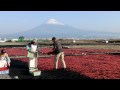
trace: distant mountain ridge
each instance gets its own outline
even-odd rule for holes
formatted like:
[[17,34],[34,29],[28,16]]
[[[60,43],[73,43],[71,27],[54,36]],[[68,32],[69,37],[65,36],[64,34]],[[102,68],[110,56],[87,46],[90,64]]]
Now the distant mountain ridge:
[[48,21],[43,24],[39,25],[39,26],[29,30],[22,32],[11,34],[6,35],[2,35],[1,37],[10,38],[18,38],[20,36],[24,36],[26,38],[50,38],[54,36],[60,38],[80,38],[84,39],[97,38],[108,38],[119,37],[119,34],[117,33],[105,32],[91,31],[83,30],[67,25],[64,24],[54,19],[49,19]]

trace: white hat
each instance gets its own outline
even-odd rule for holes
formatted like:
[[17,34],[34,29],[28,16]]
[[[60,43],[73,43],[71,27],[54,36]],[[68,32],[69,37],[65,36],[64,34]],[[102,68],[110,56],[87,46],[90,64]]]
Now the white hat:
[[33,42],[37,42],[37,39],[33,39]]

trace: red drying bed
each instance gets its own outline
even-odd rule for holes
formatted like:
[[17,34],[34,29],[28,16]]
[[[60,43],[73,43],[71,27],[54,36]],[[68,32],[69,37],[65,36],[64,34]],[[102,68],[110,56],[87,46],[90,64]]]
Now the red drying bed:
[[[74,56],[67,56],[66,55],[65,60],[67,67],[68,70],[73,71],[86,76],[91,78],[98,79],[120,79],[120,55],[113,55],[99,54],[97,55],[90,55]],[[48,58],[38,58],[38,66],[39,70],[52,70],[54,67],[54,57],[50,57]],[[28,58],[23,58],[21,59],[15,59],[17,60],[28,63]],[[60,61],[59,62],[58,67],[61,68],[62,68],[62,65]]]
[[[112,50],[98,49],[91,49],[85,48],[87,49],[83,48],[72,48],[68,49],[63,49],[63,50],[66,56],[66,54],[81,54],[86,53],[84,54],[97,53],[103,53],[110,52],[108,53],[113,52],[120,52],[120,50]],[[27,54],[27,49],[22,47],[23,48],[18,47],[16,48],[4,48],[10,57],[11,56],[26,56]],[[54,54],[52,52],[52,48],[40,48],[40,55],[44,55],[49,54],[47,55],[52,54]],[[2,49],[1,47],[0,50]]]
[[[74,71],[78,73],[82,74],[91,78],[98,79],[120,79],[120,55],[111,55],[103,54],[91,55],[85,54],[87,55],[75,56],[65,56],[65,60],[67,67],[70,71]],[[95,49],[85,49],[79,48],[81,49],[64,49],[64,53],[67,54],[79,54],[83,53],[100,52],[98,53],[105,52],[120,52],[119,50],[109,50],[97,49],[99,50]],[[38,68],[41,70],[52,70],[54,67],[54,55],[53,57],[45,58],[38,58]],[[27,55],[27,52],[25,48],[13,48],[9,49],[6,49],[7,52],[9,56],[16,55]],[[43,53],[44,54],[48,54],[53,49],[49,48],[41,48],[41,53],[42,51]],[[16,60],[28,63],[29,59],[27,58],[17,58]],[[57,67],[62,68],[61,62],[59,60],[59,66]],[[41,55],[42,53],[40,54]]]

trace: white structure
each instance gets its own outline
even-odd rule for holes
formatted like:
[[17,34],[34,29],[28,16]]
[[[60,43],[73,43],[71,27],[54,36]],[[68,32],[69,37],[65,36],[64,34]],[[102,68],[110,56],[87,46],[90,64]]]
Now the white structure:
[[6,42],[8,40],[6,38],[2,38],[2,40],[0,37],[0,42]]
[[18,41],[18,39],[11,39],[12,42],[14,42]]
[[77,41],[73,40],[73,44],[74,43]]
[[107,40],[104,42],[109,43],[109,41]]
[[5,42],[7,41],[0,40],[0,42]]

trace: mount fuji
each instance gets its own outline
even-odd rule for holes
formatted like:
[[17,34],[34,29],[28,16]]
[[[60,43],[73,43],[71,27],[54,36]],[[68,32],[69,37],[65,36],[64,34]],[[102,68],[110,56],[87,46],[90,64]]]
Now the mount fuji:
[[58,38],[84,38],[88,39],[93,38],[107,38],[116,37],[117,34],[116,33],[114,34],[109,32],[105,32],[91,31],[83,30],[67,25],[62,23],[55,19],[48,19],[50,20],[46,20],[48,21],[40,25],[39,26],[29,30],[22,32],[11,34],[6,35],[2,35],[1,37],[8,38],[18,38],[20,36],[24,36],[26,38],[50,38],[54,36]]

